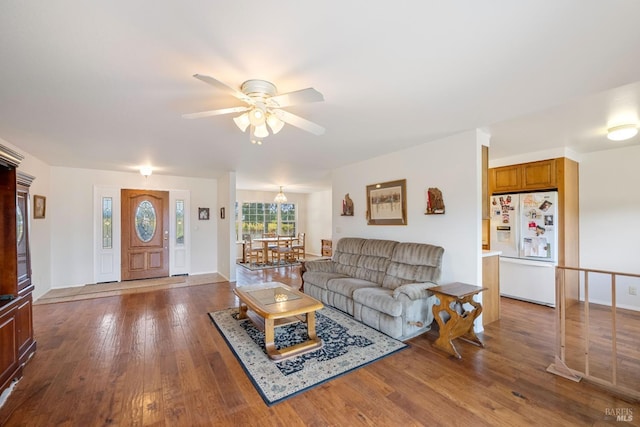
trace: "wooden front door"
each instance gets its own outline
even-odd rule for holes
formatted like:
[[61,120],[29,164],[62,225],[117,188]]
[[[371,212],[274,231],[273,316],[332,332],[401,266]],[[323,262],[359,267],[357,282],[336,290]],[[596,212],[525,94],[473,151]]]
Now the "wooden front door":
[[122,280],[145,279],[150,278],[165,277],[169,276],[169,252],[168,248],[169,228],[169,193],[164,191],[136,190],[122,189],[121,194],[122,237],[121,244]]

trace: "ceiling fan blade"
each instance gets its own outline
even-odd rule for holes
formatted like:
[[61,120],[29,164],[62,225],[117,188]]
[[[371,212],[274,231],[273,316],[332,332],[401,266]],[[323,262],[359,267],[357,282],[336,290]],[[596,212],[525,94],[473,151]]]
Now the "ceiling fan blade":
[[251,107],[232,107],[229,108],[214,110],[207,111],[195,113],[185,114],[182,115],[183,118],[192,119],[219,115],[235,113],[247,111],[251,109]]
[[324,98],[322,94],[313,88],[307,88],[300,90],[282,94],[271,97],[267,99],[267,105],[274,108],[283,107],[304,103],[319,102],[324,101]]
[[252,102],[251,98],[243,93],[220,81],[216,79],[209,76],[198,74],[194,74],[193,78],[194,77],[206,83],[211,85],[220,90],[226,92],[231,95],[245,102],[250,103]]
[[271,111],[278,117],[278,118],[284,122],[319,136],[325,134],[325,128],[317,124],[312,122],[293,114],[283,110],[275,109]]

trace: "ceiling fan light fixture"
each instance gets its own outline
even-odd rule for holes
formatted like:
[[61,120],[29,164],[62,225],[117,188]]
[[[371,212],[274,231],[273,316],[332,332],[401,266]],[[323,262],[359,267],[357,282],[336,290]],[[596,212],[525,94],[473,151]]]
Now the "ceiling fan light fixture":
[[257,103],[255,107],[249,112],[249,117],[251,125],[255,126],[264,125],[266,118],[266,110],[264,105]]
[[631,138],[638,134],[638,128],[636,124],[622,124],[624,125],[615,126],[608,129],[607,134],[607,139],[614,141],[623,141]]
[[284,187],[280,186],[280,190],[278,194],[275,196],[274,201],[276,203],[285,203],[287,202],[287,198],[283,192],[282,188]]
[[263,138],[269,136],[269,132],[276,134],[287,124],[298,128],[316,135],[324,135],[325,129],[321,126],[280,108],[299,104],[324,101],[323,95],[312,87],[285,93],[278,93],[276,87],[273,83],[264,80],[254,79],[245,81],[239,90],[212,77],[200,74],[192,75],[199,80],[242,101],[247,106],[241,106],[211,110],[187,114],[183,114],[183,118],[192,119],[229,114],[241,114],[233,119],[236,125],[243,132],[250,128],[250,141],[255,144],[261,144]]
[[284,126],[284,122],[282,121],[273,114],[269,113],[267,117],[267,123],[271,129],[274,135],[278,133],[283,127]]
[[249,118],[249,114],[246,112],[241,115],[237,117],[233,118],[233,120],[239,129],[243,132],[245,132],[247,128],[251,123]]
[[262,124],[258,126],[255,126],[254,131],[253,133],[255,137],[260,138],[264,138],[269,136],[269,133],[266,124]]

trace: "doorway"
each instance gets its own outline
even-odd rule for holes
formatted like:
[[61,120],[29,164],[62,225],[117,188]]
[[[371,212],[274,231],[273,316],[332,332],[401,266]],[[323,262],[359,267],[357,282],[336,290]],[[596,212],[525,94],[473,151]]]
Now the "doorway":
[[169,191],[164,191],[121,189],[121,280],[131,280],[164,277],[169,277]]

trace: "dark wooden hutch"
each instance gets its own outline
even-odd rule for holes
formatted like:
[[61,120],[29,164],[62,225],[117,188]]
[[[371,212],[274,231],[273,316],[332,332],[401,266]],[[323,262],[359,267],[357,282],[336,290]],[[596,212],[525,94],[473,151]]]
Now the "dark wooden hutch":
[[32,307],[32,295],[34,287],[31,281],[31,270],[29,244],[29,222],[30,216],[29,189],[34,177],[16,170],[24,156],[0,144],[0,393],[10,386],[13,379],[21,377],[24,365],[34,353],[36,348],[33,332]]

